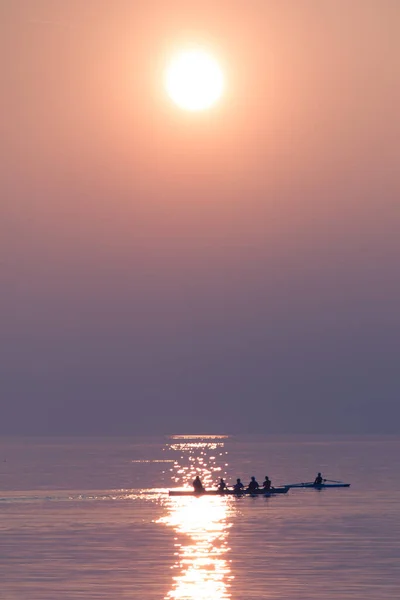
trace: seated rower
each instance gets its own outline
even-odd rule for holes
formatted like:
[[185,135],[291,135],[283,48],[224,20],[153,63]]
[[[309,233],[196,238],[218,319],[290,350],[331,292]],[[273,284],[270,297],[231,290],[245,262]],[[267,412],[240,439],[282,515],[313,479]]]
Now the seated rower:
[[223,492],[226,490],[227,490],[227,485],[223,478],[221,478],[218,485],[218,491]]
[[247,489],[248,492],[253,492],[259,489],[259,485],[254,476],[252,476]]
[[235,492],[239,493],[243,490],[244,486],[244,485],[241,481],[239,477],[233,487],[233,488]]
[[314,481],[314,485],[321,485],[324,481],[325,483],[325,479],[323,479],[321,474],[319,471]]
[[271,485],[272,483],[268,476],[265,476],[265,479],[263,483],[263,487],[264,491],[270,491],[271,489]]
[[196,476],[196,477],[193,482],[194,492],[197,493],[201,493],[205,491],[199,476]]

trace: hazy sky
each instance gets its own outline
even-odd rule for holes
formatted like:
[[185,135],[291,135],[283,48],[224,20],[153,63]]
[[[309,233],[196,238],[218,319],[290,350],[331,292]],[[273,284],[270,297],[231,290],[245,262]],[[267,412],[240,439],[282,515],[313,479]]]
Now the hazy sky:
[[[0,433],[53,434],[102,434],[220,432],[400,432],[400,2],[396,0],[0,0]],[[205,113],[185,113],[168,100],[163,85],[163,66],[172,52],[187,44],[202,44],[218,58],[226,76],[226,92],[219,105]]]

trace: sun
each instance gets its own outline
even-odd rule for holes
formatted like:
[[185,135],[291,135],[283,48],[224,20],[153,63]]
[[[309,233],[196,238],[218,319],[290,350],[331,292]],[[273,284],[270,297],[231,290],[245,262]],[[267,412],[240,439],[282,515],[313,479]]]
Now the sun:
[[166,69],[165,76],[165,83],[167,92],[171,99],[180,107],[189,111],[198,111],[207,109],[217,102],[222,94],[224,85],[224,80],[222,71],[217,61],[209,54],[203,50],[195,49],[183,51],[173,57]]

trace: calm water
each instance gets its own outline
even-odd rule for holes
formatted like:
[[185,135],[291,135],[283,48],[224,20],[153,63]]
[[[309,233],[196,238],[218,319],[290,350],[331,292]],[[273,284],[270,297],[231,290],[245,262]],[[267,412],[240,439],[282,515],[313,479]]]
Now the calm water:
[[[332,599],[382,600],[400,598],[400,438],[188,437],[165,438],[127,439],[0,439],[0,599],[5,600],[89,599],[172,600]],[[291,490],[287,495],[270,498],[169,498],[165,490],[188,483],[198,471],[208,486],[224,475],[232,483],[238,475],[246,482],[253,473],[260,482],[267,473],[275,484],[310,481],[320,469],[326,477],[351,482],[351,489],[313,490]]]

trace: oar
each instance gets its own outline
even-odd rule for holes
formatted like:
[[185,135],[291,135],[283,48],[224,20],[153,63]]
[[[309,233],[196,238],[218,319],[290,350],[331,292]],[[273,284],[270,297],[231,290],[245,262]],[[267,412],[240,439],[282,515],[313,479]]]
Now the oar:
[[324,479],[324,481],[335,483],[342,483],[344,482],[336,480]]

